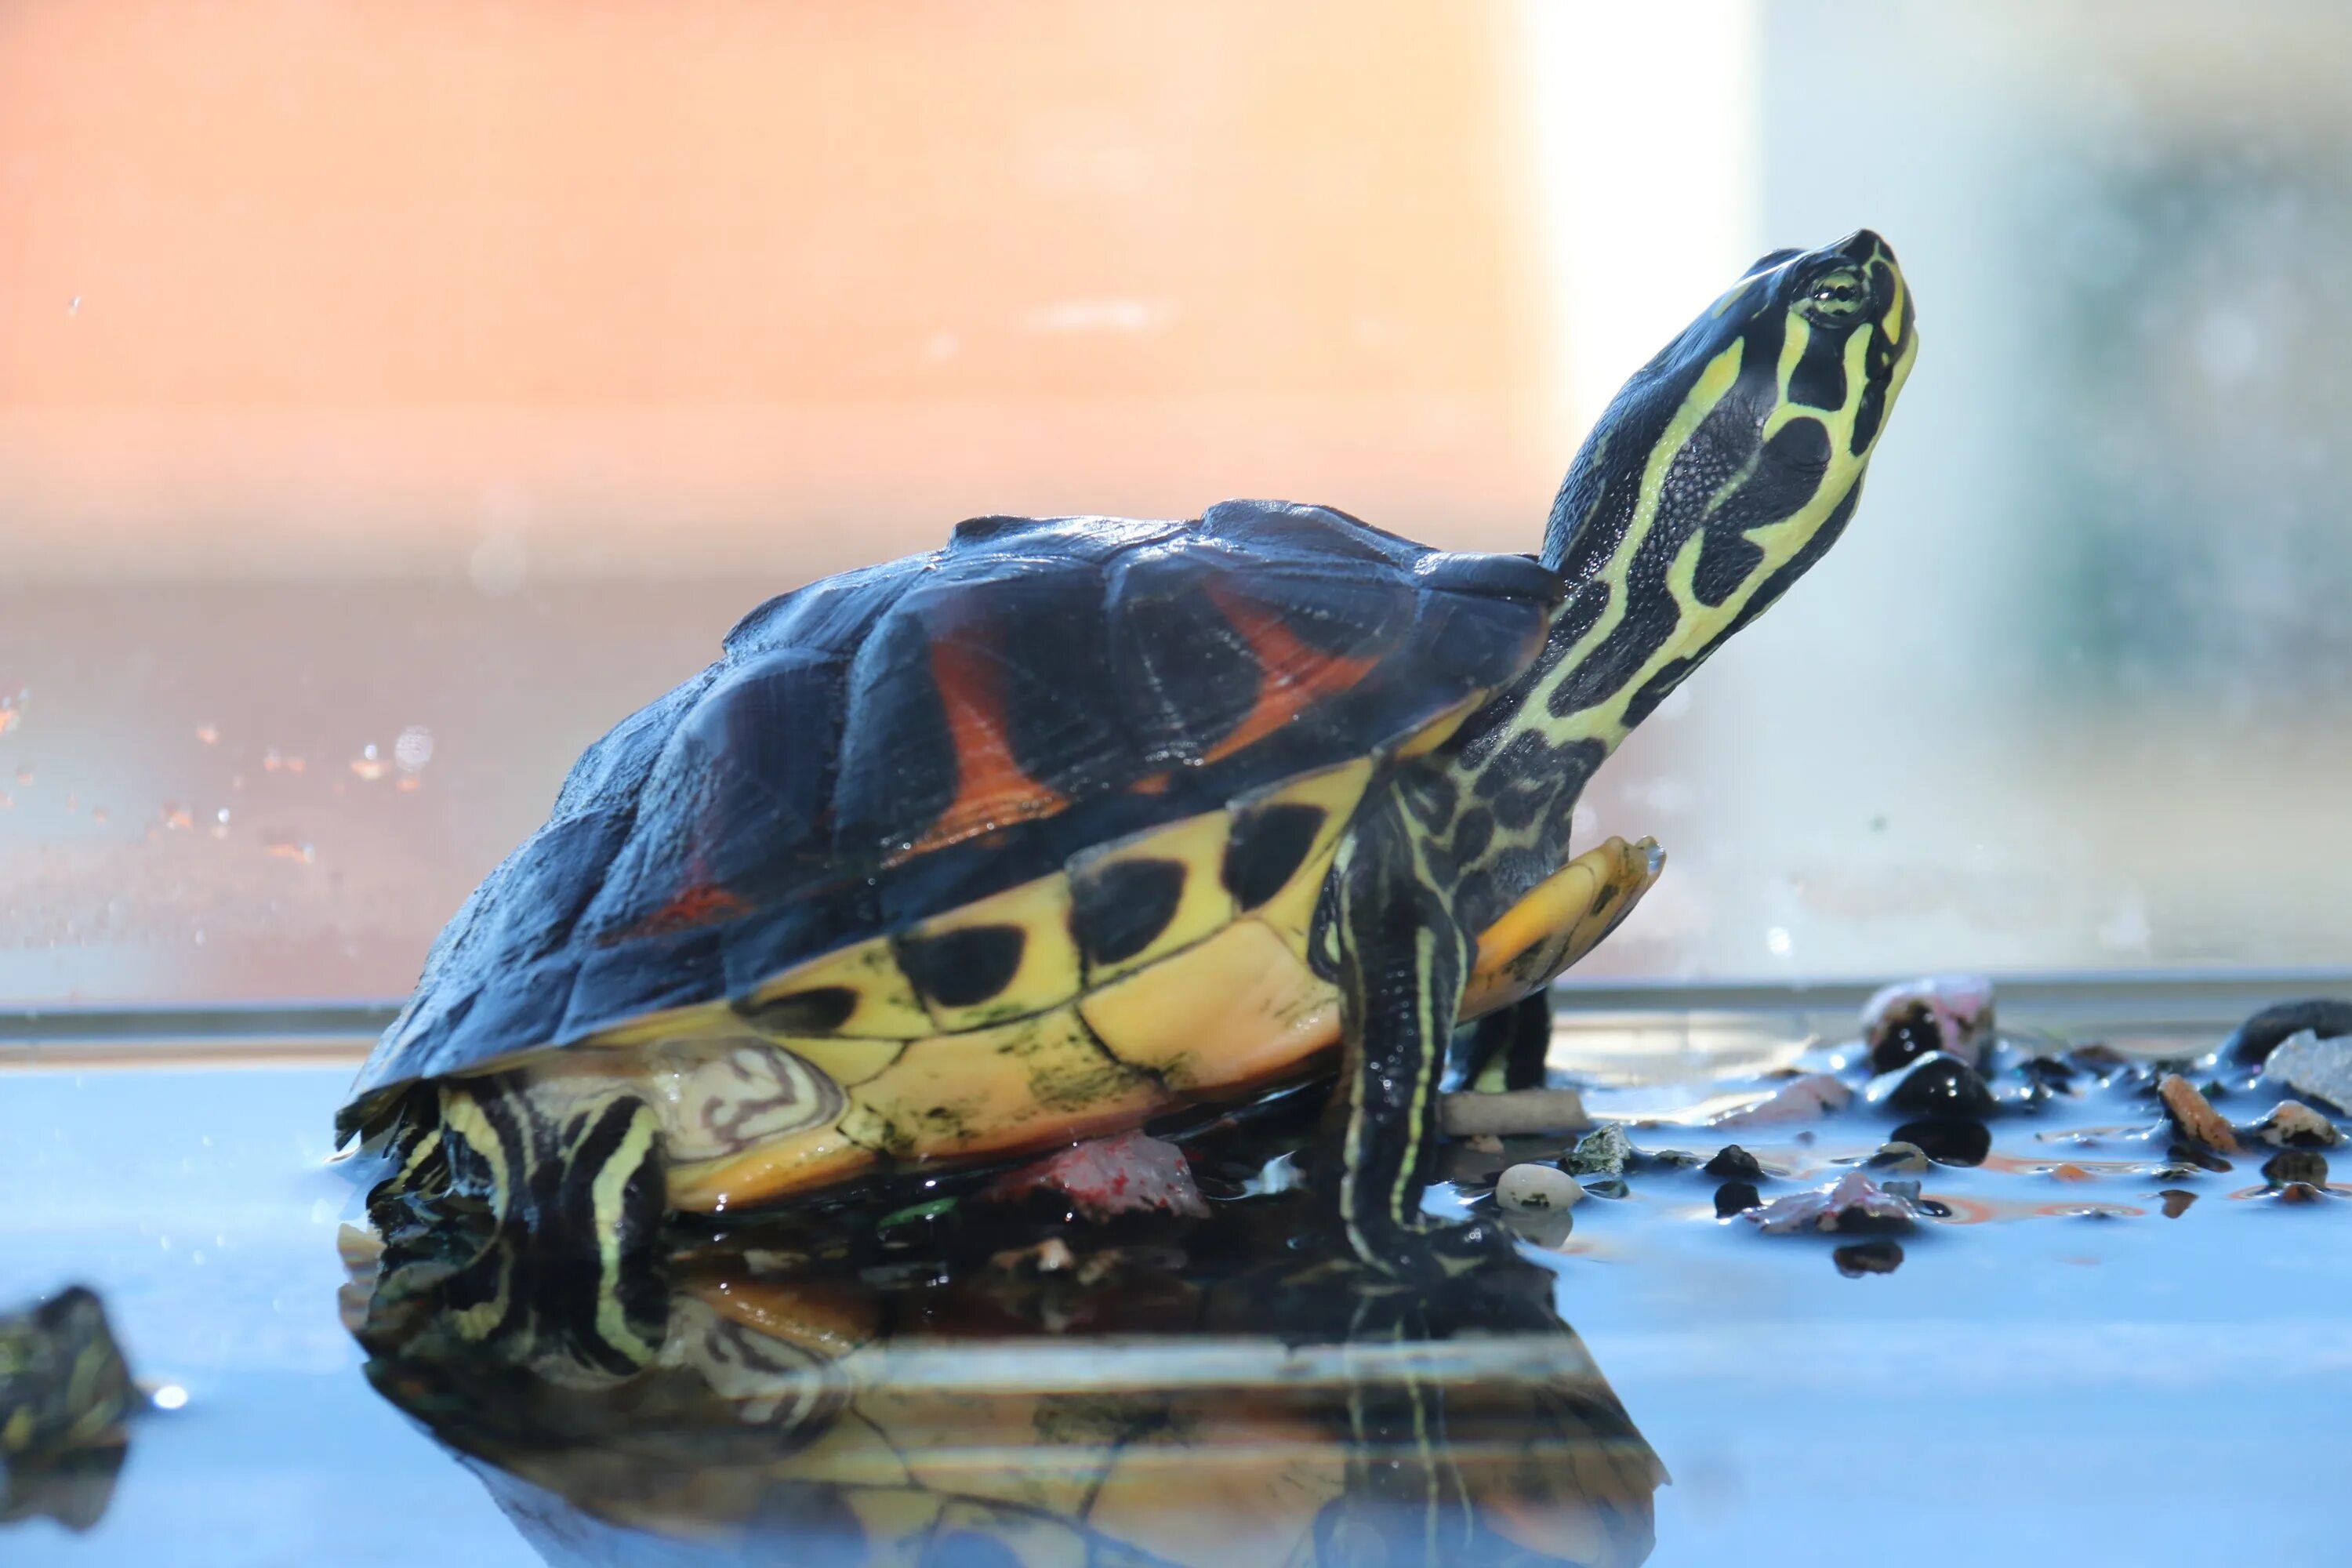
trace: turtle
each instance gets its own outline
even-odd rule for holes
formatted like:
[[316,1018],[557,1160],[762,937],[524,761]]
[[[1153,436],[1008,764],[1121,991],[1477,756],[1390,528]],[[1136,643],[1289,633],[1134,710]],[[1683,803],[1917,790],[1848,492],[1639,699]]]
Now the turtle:
[[437,938],[414,992],[361,1069],[336,1126],[392,1161],[379,1196],[446,1199],[546,1241],[549,1255],[614,1259],[677,1214],[724,1215],[800,1200],[872,1176],[999,1162],[1337,1072],[1322,1163],[1335,1246],[1383,1269],[1428,1255],[1420,1198],[1456,1027],[1496,1014],[1506,1082],[1540,1075],[1549,982],[1624,919],[1663,865],[1654,840],[1570,852],[1573,807],[1593,771],[1709,654],[1781,596],[1841,536],[1917,347],[1912,296],[1889,246],[1865,229],[1822,247],[1764,255],[1626,383],[1573,458],[1534,555],[1443,552],[1321,506],[1235,500],[1185,521],[986,516],[960,522],[941,550],[841,574],[768,600],[726,634],[720,658],[593,743],[568,774],[549,821],[490,873]]

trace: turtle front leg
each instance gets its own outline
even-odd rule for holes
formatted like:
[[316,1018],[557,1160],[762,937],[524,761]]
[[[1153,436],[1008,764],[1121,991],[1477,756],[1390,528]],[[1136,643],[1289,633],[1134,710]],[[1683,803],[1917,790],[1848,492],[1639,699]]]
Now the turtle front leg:
[[1436,1117],[1438,1079],[1470,973],[1475,942],[1454,918],[1447,889],[1432,872],[1425,842],[1393,797],[1361,812],[1334,859],[1327,913],[1342,1016],[1344,1057],[1332,1122],[1338,1215],[1350,1250],[1366,1264],[1400,1271],[1427,1254],[1421,1200]]

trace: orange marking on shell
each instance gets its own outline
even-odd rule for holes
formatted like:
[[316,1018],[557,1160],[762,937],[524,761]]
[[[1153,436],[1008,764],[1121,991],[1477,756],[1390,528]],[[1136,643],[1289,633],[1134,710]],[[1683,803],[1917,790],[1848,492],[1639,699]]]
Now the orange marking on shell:
[[698,883],[686,889],[622,933],[623,940],[666,933],[730,920],[749,912],[750,905],[737,894],[715,884]]
[[1249,647],[1261,670],[1259,695],[1253,709],[1234,730],[1202,755],[1203,763],[1213,763],[1236,752],[1267,736],[1318,702],[1358,684],[1379,661],[1376,658],[1347,658],[1317,651],[1297,637],[1276,616],[1213,584],[1204,590]]
[[991,655],[941,640],[932,644],[929,654],[932,677],[945,711],[959,773],[955,797],[927,831],[893,862],[949,845],[1010,823],[1048,816],[1066,808],[1070,799],[1030,776],[1014,758],[1009,736],[1001,672]]

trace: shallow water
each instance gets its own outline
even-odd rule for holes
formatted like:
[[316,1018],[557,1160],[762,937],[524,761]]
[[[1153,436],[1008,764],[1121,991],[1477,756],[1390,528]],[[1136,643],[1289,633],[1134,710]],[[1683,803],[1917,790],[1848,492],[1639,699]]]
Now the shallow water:
[[[2149,1125],[2154,1107],[2095,1097],[2038,1116],[2000,1118],[1987,1167],[1930,1171],[1923,1191],[1956,1211],[1899,1237],[1906,1258],[1893,1274],[1842,1278],[1830,1255],[1844,1237],[1762,1237],[1749,1222],[1714,1218],[1714,1179],[1696,1170],[1637,1170],[1626,1199],[1584,1201],[1562,1250],[1530,1254],[1556,1275],[1556,1308],[1674,1480],[1656,1494],[1656,1564],[2084,1564],[2215,1559],[2288,1564],[2347,1562],[2337,1485],[2345,1398],[2352,1390],[2352,1207],[2258,1196],[2257,1155],[2230,1173],[2159,1180],[2165,1148],[2120,1134],[2085,1147],[2046,1136],[2081,1125]],[[541,1561],[478,1479],[372,1389],[337,1311],[337,1225],[357,1215],[357,1189],[328,1163],[328,1120],[352,1069],[352,1041],[299,1050],[211,1051],[207,1066],[142,1065],[139,1049],[17,1052],[0,1089],[0,1306],[80,1279],[101,1292],[137,1373],[185,1390],[184,1408],[141,1415],[106,1513],[86,1535],[38,1519],[0,1529],[0,1559],[12,1563]],[[1564,1018],[1554,1060],[1607,1079],[1590,1100],[1611,1113],[1669,1115],[1706,1099],[1693,1075],[1785,1060],[1843,1016],[1836,1006],[1723,994],[1587,996]],[[2212,1044],[2242,1012],[2297,987],[2018,988],[2003,1000],[2005,1026],[2047,1025],[2146,1050]],[[1643,1151],[1741,1143],[1792,1178],[1761,1184],[1767,1199],[1827,1178],[1904,1119],[1855,1110],[1812,1124],[1729,1135],[1664,1125],[1634,1132]],[[652,1543],[600,1537],[581,1561],[646,1560]],[[2154,1195],[2167,1186],[2200,1194],[2176,1220]],[[2221,1107],[2242,1122],[2268,1108],[2240,1096]],[[2090,1173],[2073,1182],[2042,1169],[2063,1160]]]

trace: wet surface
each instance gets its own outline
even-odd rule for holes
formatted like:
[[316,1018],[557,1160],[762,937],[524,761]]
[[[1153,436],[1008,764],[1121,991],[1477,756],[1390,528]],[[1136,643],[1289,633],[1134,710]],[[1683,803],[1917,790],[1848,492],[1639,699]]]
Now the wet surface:
[[[1728,1008],[1564,1014],[1554,1066],[1586,1069],[1592,1109],[1629,1119],[1634,1156],[1618,1177],[1589,1173],[1568,1230],[1514,1267],[1549,1274],[1551,1306],[1455,1377],[1490,1411],[1496,1392],[1573,1369],[1612,1394],[1673,1480],[1655,1493],[1656,1563],[2092,1563],[2177,1561],[2186,1554],[2291,1564],[2340,1563],[2341,1408],[2352,1386],[2352,1215],[2338,1186],[2295,1204],[2262,1173],[2275,1147],[2179,1159],[2140,1058],[2212,1048],[2229,1030],[2221,1018],[2167,1016],[2167,1000],[2116,993],[2055,1017],[2074,1045],[2103,1038],[2127,1062],[2103,1089],[2085,1068],[2037,1110],[2020,1101],[2057,1069],[1997,1058],[1985,1157],[1946,1122],[1872,1105],[1718,1131],[1692,1119],[1736,1111],[1772,1080],[1721,1084],[1702,1069],[1834,1068],[1836,1018]],[[135,1374],[185,1390],[185,1406],[138,1415],[105,1512],[81,1534],[45,1517],[0,1527],[0,1556],[13,1563],[417,1561],[799,1561],[704,1537],[690,1552],[634,1534],[609,1488],[589,1516],[564,1491],[613,1438],[709,1459],[708,1438],[636,1406],[572,1427],[539,1424],[528,1460],[487,1416],[510,1405],[428,1397],[433,1382],[385,1384],[453,1443],[511,1466],[471,1473],[375,1388],[338,1312],[338,1225],[359,1215],[359,1189],[327,1163],[327,1119],[349,1078],[349,1064],[77,1070],[69,1053],[0,1078],[0,1308],[79,1280],[100,1290]],[[1202,1338],[1219,1300],[1270,1301],[1269,1288],[1203,1282],[1172,1312],[1165,1256],[1131,1247],[1128,1262],[1085,1285],[1017,1263],[931,1296],[923,1331],[957,1352],[924,1364],[970,1369],[972,1339],[1031,1352],[1024,1374],[1066,1395],[1085,1377],[1122,1379],[1129,1401],[1184,1385],[1227,1420],[1304,1363],[1260,1332]],[[1721,1190],[1745,1180],[1766,1205],[1855,1174],[1916,1210],[1885,1231],[1769,1234],[1738,1207],[1718,1218]],[[933,1445],[984,1470],[1038,1465],[1037,1449],[965,1388],[922,1417]],[[1265,1456],[1328,1478],[1350,1454],[1295,1406],[1255,1432]],[[1570,1140],[1549,1137],[1475,1154],[1444,1205],[1486,1205],[1479,1166],[1558,1156]],[[1199,1442],[1154,1483],[1180,1513],[1220,1462],[1242,1450]],[[821,1357],[883,1386],[908,1382],[903,1335]],[[707,1306],[714,1281],[774,1272],[776,1256],[692,1269]],[[2280,1097],[2238,1089],[2213,1107],[2242,1131]],[[729,1318],[806,1350],[808,1315]],[[2062,1059],[2029,1008],[2003,1006],[2011,1038]],[[1513,1431],[1549,1436],[1559,1470],[1574,1469],[1575,1441],[1522,1412]],[[739,1385],[719,1402],[739,1452],[749,1402]],[[760,1465],[803,1452],[751,1424]],[[1117,1354],[1087,1348],[1107,1327],[1131,1332]],[[1357,1385],[1398,1382],[1359,1363]],[[1221,1563],[1262,1560],[1228,1542]],[[1736,1142],[1758,1168],[1717,1154]]]

